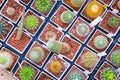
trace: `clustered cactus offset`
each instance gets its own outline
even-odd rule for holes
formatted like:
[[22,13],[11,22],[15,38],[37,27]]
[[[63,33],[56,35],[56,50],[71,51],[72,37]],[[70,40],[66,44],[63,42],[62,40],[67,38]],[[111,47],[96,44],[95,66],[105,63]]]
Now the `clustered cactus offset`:
[[110,19],[109,17],[108,23],[111,28],[117,27],[117,26],[119,23],[119,21],[117,17],[111,17]]
[[120,50],[116,50],[114,51],[113,51],[110,57],[110,59],[114,65],[120,67]]
[[50,10],[52,7],[52,0],[36,0],[35,3],[36,8],[39,12],[43,13],[47,13],[49,10],[50,12]]
[[85,0],[70,0],[70,1],[72,5],[72,6],[77,8],[81,7],[84,1]]
[[3,36],[5,36],[3,35],[7,33],[7,27],[5,23],[1,21],[0,22],[0,35]]

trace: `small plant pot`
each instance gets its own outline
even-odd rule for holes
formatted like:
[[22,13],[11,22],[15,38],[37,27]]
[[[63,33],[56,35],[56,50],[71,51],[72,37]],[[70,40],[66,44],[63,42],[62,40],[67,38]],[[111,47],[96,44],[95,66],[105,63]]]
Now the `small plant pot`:
[[[95,68],[99,61],[100,61],[100,57],[97,54],[86,48],[84,48],[80,54],[77,60],[76,60],[76,63],[79,67],[82,67],[83,69],[87,70],[87,71],[92,72]],[[86,60],[90,58],[87,57],[87,55],[89,55],[89,57],[91,56],[90,60]],[[94,60],[94,62],[92,61],[93,58],[97,60]],[[92,62],[88,62],[88,61],[92,61]],[[93,56],[95,56],[93,57]],[[84,58],[84,59],[83,59]]]
[[67,8],[62,5],[61,5],[52,17],[51,19],[56,25],[64,30],[68,29],[70,25],[74,20],[75,18],[75,14],[74,17],[73,21],[69,23],[65,23],[61,21],[61,16],[64,11],[69,11]]
[[[106,34],[105,34],[99,30],[96,30],[96,31],[93,35],[89,41],[87,45],[94,50],[99,53],[102,52],[106,51],[110,44],[111,44],[112,40],[112,39],[106,36]],[[107,38],[108,44],[107,43],[106,47],[102,48],[104,49],[99,49],[95,47],[94,42],[95,38],[98,36],[100,36],[101,35]]]
[[[32,67],[34,70],[34,78],[31,80],[34,80],[38,74],[39,72],[40,71],[29,63],[25,61],[23,61],[17,70],[16,69],[15,75],[17,79],[22,80],[20,77],[20,69],[21,71],[22,67],[27,66]],[[27,75],[26,77],[28,77]]]
[[105,4],[110,5],[111,5],[111,3],[115,0],[97,0]]
[[[110,68],[114,70],[115,70],[111,65],[106,62],[104,62],[99,69],[95,75],[95,78],[98,80],[102,80],[101,77],[101,75],[102,71],[106,69],[106,68]],[[116,71],[115,72],[118,74]],[[116,79],[115,78],[115,80],[116,80]]]
[[68,36],[64,36],[62,40],[62,42],[67,42],[70,46],[71,48],[69,52],[61,54],[64,56],[64,57],[72,61],[72,59],[73,61],[78,51],[81,46],[81,44],[77,42]]
[[[31,41],[31,37],[27,34],[23,32],[22,38],[20,40],[16,40],[16,37],[18,29],[16,27],[15,29],[7,41],[8,46],[9,45],[16,50],[21,53],[24,51],[30,42]],[[21,45],[21,43],[22,43],[22,44]]]
[[111,57],[113,56],[110,56],[114,54],[112,53],[117,50],[120,50],[120,45],[119,44],[115,44],[115,45],[109,53],[107,57],[107,60],[113,64],[114,66],[119,67],[120,67],[120,66],[117,66],[117,64],[115,65],[116,64],[112,62]]
[[44,43],[48,42],[49,38],[48,39],[49,35],[49,32],[52,32],[53,34],[53,36],[50,36],[54,38],[52,39],[59,40],[62,36],[63,35],[62,31],[58,31],[60,30],[53,25],[49,23],[48,23],[44,29],[41,33],[39,37],[39,40],[43,41]]
[[[34,0],[31,6],[33,9],[39,13],[44,14],[42,15],[48,16],[50,12],[51,12],[54,7],[56,3],[56,0],[51,0],[51,4],[52,3],[50,9],[49,7],[48,11],[42,12],[37,9],[36,4],[37,3],[39,2],[35,2],[38,0]],[[49,5],[50,5],[50,4],[46,4]],[[45,8],[46,8],[46,7],[45,6]],[[48,8],[48,7],[47,6],[47,8]]]
[[[12,62],[11,66],[8,67],[10,68],[6,68],[6,70],[11,71],[13,70],[19,58],[19,56],[15,54],[15,53],[8,49],[4,47],[2,47],[1,52],[9,52],[12,57],[14,61]],[[1,66],[1,68],[2,68],[2,67]]]
[[[118,29],[120,25],[120,17],[114,14],[112,12],[109,11],[107,13],[100,24],[100,26],[101,28],[110,33],[115,34],[118,32]],[[116,25],[111,22],[111,24],[110,24],[110,20],[111,18],[116,18],[117,22]],[[111,26],[110,26],[111,25]]]
[[[25,7],[17,2],[18,1],[12,0],[8,0],[2,9],[1,12],[3,15],[13,22],[16,23],[24,11]],[[7,7],[13,8],[12,13],[8,12],[10,11],[12,10],[7,9],[9,8]],[[9,14],[8,15],[8,13],[9,13]],[[8,11],[8,10],[9,10],[9,11]]]
[[31,0],[20,0],[22,3],[23,1],[23,3],[28,5],[29,4]]
[[[64,78],[64,80],[72,80],[70,78],[72,73],[78,72],[77,73],[81,74],[82,77],[81,80],[87,80],[88,78],[89,77],[85,74],[84,73],[84,72],[75,66],[72,66],[72,67]],[[77,77],[76,77],[77,79],[79,78]],[[77,74],[76,73],[76,75],[77,75]],[[74,74],[74,76],[75,76],[75,75]],[[79,75],[79,77],[80,77],[80,76]],[[75,77],[74,78],[75,80]]]
[[[27,11],[26,15],[25,15],[25,22],[24,22],[25,24],[24,25],[25,30],[27,30],[30,34],[35,35],[40,28],[43,22],[43,20],[41,19],[41,17],[37,16],[36,14],[29,10],[29,11]],[[31,15],[33,19],[37,20],[36,26],[33,26],[33,28],[31,29],[32,26],[29,25],[31,22],[28,21],[34,21],[30,19]],[[34,24],[31,24],[31,25],[34,25]],[[29,17],[29,20],[28,20]],[[28,24],[28,23],[30,23]],[[27,26],[28,25],[28,27]],[[30,27],[29,26],[30,26]],[[29,27],[29,28],[28,27]],[[30,28],[30,29],[29,29]]]
[[120,15],[120,7],[118,7],[118,4],[119,0],[113,0],[113,3],[111,7],[113,9],[119,10],[118,11]]
[[[26,57],[26,58],[36,65],[42,67],[42,66],[46,60],[50,53],[51,52],[47,50],[47,49],[37,42],[34,42],[27,54]],[[30,56],[30,51],[31,51],[33,47],[40,47],[44,50],[45,54],[44,59],[43,60],[39,62],[35,62],[30,59],[29,54]]]
[[[1,20],[0,21],[5,24],[6,27],[6,29],[2,35],[0,35],[0,40],[5,41],[8,36],[13,28],[13,24],[9,22],[7,22],[5,19],[1,18]],[[2,28],[1,29],[2,29]],[[2,30],[3,31],[3,30]]]
[[[89,36],[92,32],[93,31],[93,27],[90,26],[89,25],[89,24],[82,19],[83,18],[78,18],[72,26],[69,32],[72,36],[76,38],[82,42],[85,42]],[[79,25],[79,24],[83,23],[81,24],[85,23],[85,24],[89,26],[89,27],[89,29],[86,35],[85,36],[81,36],[77,33],[76,29]]]
[[43,72],[39,75],[38,80],[55,80],[53,78],[44,72]]
[[[69,66],[69,65],[66,61],[59,57],[55,54],[51,57],[51,58],[46,65],[44,69],[49,73],[55,77],[55,78],[60,79],[63,75]],[[58,68],[53,68],[56,67]],[[51,71],[51,69],[52,69],[52,70]],[[55,70],[54,71],[54,69],[55,69]],[[56,70],[57,70],[57,71],[56,72]]]
[[82,5],[78,7],[74,7],[71,2],[70,0],[63,0],[64,5],[65,4],[72,9],[76,11],[79,11],[82,7],[82,6],[85,2],[87,0],[82,0],[84,1],[80,4]]

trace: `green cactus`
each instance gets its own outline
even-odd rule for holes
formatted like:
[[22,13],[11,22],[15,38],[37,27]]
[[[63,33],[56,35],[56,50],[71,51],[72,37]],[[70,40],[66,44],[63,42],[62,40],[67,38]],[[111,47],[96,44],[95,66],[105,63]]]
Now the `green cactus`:
[[29,57],[32,61],[36,62],[40,62],[44,59],[45,55],[45,54],[44,50],[40,47],[33,47],[30,52]]
[[76,28],[76,31],[79,36],[86,36],[89,32],[89,26],[88,25],[84,23],[80,23]]
[[81,5],[82,7],[82,5],[85,0],[70,0],[71,3],[73,7],[79,8]]
[[117,17],[111,17],[110,19],[109,17],[108,24],[111,28],[117,27],[117,26],[119,23],[119,21]]
[[72,22],[74,18],[74,14],[72,12],[68,11],[64,11],[61,15],[61,21],[64,23],[68,23]]
[[2,65],[6,64],[7,60],[8,59],[4,56],[2,57],[0,57],[0,64],[2,64]]
[[109,68],[105,68],[101,73],[101,80],[116,80],[117,76],[117,74],[113,69]]
[[71,72],[68,78],[68,80],[85,80],[83,75],[81,75],[83,74],[77,71],[72,71],[74,72]]
[[86,52],[88,53],[84,53],[81,59],[81,62],[79,63],[85,64],[83,65],[87,68],[93,68],[96,64],[99,59],[96,55],[90,52]]
[[36,29],[36,28],[38,25],[38,18],[32,15],[31,15],[27,16],[27,18],[25,20],[25,25],[26,29],[32,30]]
[[35,3],[36,8],[39,12],[44,13],[45,13],[49,12],[52,7],[52,0],[36,0]]
[[0,35],[3,36],[5,36],[3,35],[7,33],[7,27],[5,23],[1,21],[0,22]]
[[104,49],[108,44],[108,40],[105,36],[101,35],[100,35],[96,37],[95,36],[94,42],[94,46],[98,49]]
[[33,68],[30,66],[24,66],[20,69],[19,74],[19,76],[21,80],[33,80],[34,76],[35,76],[35,72],[34,68]]
[[120,50],[117,50],[113,51],[110,57],[110,59],[115,66],[119,66],[120,68]]

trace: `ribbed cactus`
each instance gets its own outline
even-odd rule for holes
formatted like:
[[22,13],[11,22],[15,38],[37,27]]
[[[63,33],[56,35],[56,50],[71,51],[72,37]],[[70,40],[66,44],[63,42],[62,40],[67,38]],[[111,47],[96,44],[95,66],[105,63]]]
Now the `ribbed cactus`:
[[113,51],[110,57],[110,59],[114,65],[120,67],[120,50],[116,50],[114,51]]
[[47,47],[50,51],[60,53],[66,53],[70,51],[71,47],[68,43],[64,42],[54,41],[56,40],[51,40],[47,42]]
[[32,61],[36,62],[40,62],[44,59],[45,55],[45,54],[44,50],[40,47],[33,47],[30,52],[29,57]]
[[101,49],[105,48],[108,44],[108,40],[105,36],[101,35],[100,35],[96,37],[95,37],[94,41],[94,45],[97,49]]
[[111,28],[117,27],[117,26],[119,23],[119,21],[117,17],[111,17],[110,19],[109,17],[108,23]]
[[7,33],[7,27],[5,23],[1,21],[0,22],[0,35],[3,36],[5,36],[3,35]]
[[82,7],[82,5],[85,0],[70,0],[71,3],[73,7],[79,8],[81,5]]

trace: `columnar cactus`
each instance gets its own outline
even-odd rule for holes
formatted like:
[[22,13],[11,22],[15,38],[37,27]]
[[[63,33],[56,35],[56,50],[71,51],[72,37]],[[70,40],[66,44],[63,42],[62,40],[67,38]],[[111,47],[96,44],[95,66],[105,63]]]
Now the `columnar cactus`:
[[71,3],[73,7],[79,8],[81,5],[82,7],[82,5],[84,1],[85,0],[70,0]]
[[109,18],[108,23],[111,28],[118,27],[116,26],[120,23],[119,22],[118,18],[114,17],[110,17],[112,18]]
[[0,22],[0,35],[3,36],[5,36],[3,35],[7,33],[7,27],[5,23],[1,21]]

